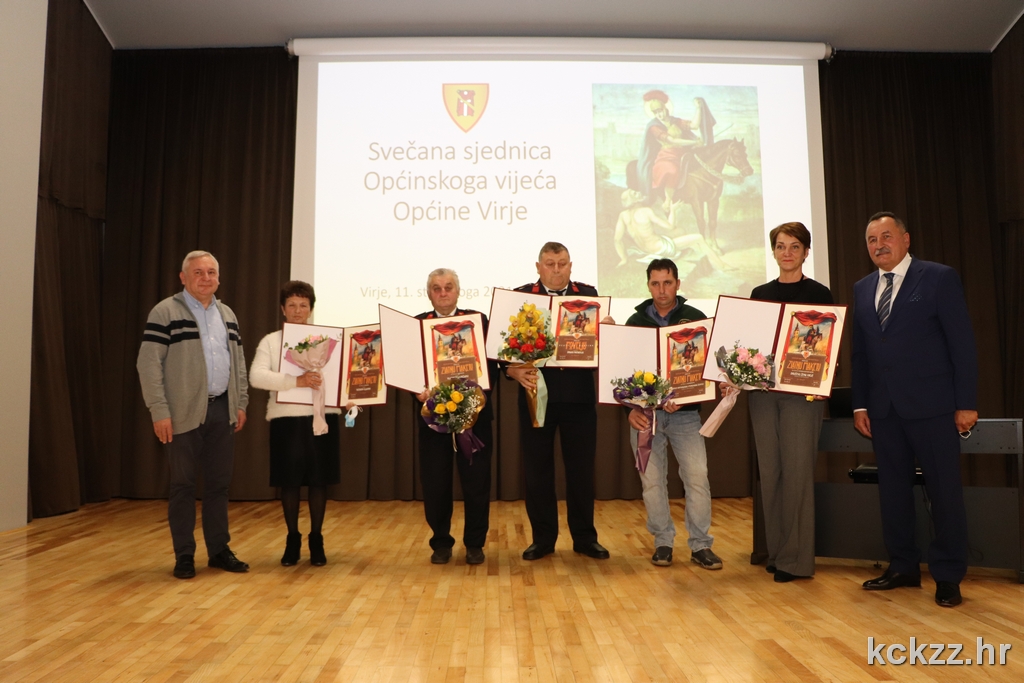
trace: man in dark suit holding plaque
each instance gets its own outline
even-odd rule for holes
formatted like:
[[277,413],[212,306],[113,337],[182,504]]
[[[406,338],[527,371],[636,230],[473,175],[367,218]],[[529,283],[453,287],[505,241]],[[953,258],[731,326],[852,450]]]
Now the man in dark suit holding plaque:
[[855,284],[855,323],[853,335],[853,400],[856,429],[872,441],[877,460],[883,533],[891,564],[882,576],[863,583],[866,590],[887,590],[905,586],[920,587],[920,552],[915,543],[915,460],[923,472],[936,534],[928,550],[929,570],[937,584],[935,600],[940,606],[953,607],[962,601],[959,584],[967,570],[967,526],[960,471],[960,433],[968,433],[977,420],[976,402],[978,370],[975,343],[962,287],[956,271],[944,265],[920,260],[909,255],[910,237],[902,220],[887,211],[873,215],[865,231],[868,253],[879,270]]
[[[429,427],[419,414],[420,407],[430,394],[426,391],[417,396],[416,415],[420,461],[420,474],[426,519],[433,533],[429,542],[432,549],[431,563],[444,564],[450,561],[455,540],[450,533],[453,504],[453,458],[456,462],[463,492],[465,521],[463,538],[466,549],[466,563],[473,565],[485,562],[484,547],[489,524],[489,508],[491,481],[492,431],[493,412],[488,391],[487,402],[480,412],[472,431],[484,446],[470,457],[461,452],[454,453],[452,434],[436,432]],[[458,275],[452,269],[440,268],[428,274],[427,291],[433,309],[415,316],[421,320],[467,315],[479,312],[457,308],[460,289]],[[485,330],[488,318],[481,313]],[[453,343],[459,333],[452,336]]]
[[[558,534],[558,516],[555,486],[554,448],[555,433],[559,431],[566,477],[566,500],[568,523],[575,552],[597,559],[608,559],[609,552],[598,543],[594,520],[594,465],[596,450],[596,397],[593,370],[580,368],[538,368],[510,365],[507,369],[508,376],[520,383],[519,398],[520,441],[526,479],[526,508],[532,526],[533,542],[523,553],[523,559],[532,561],[553,553]],[[555,296],[570,295],[597,296],[597,290],[592,286],[570,280],[572,263],[566,246],[556,242],[548,242],[541,249],[537,263],[538,281],[518,287],[516,291]],[[527,403],[526,390],[537,388],[537,372],[542,372],[549,393],[544,427],[533,427]]]

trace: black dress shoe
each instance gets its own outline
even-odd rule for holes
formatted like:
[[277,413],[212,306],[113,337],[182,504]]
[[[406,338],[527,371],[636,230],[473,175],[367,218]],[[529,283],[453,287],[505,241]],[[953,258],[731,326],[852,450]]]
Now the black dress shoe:
[[812,578],[809,576],[795,575],[776,568],[775,572],[773,572],[774,576],[774,582],[781,583],[790,582],[799,579],[807,579]]
[[239,560],[229,547],[225,546],[223,550],[208,559],[208,566],[214,568],[220,568],[233,573],[244,573],[249,571],[249,565]]
[[553,553],[555,548],[552,546],[540,545],[536,543],[533,543],[523,552],[522,557],[524,560],[531,561],[537,560]]
[[889,590],[901,587],[920,587],[920,574],[903,574],[887,569],[880,577],[863,582],[862,587],[866,590]]
[[958,584],[939,581],[936,586],[935,601],[939,606],[948,607],[953,607],[962,603],[962,597]]
[[469,565],[476,565],[484,563],[485,559],[485,555],[481,548],[467,548],[466,553],[466,563]]
[[440,548],[433,551],[430,560],[432,564],[446,564],[450,561],[452,554],[451,548]]
[[767,564],[769,565],[766,565],[765,569],[767,573],[774,574],[777,570],[776,566],[771,564]]
[[193,555],[183,555],[176,558],[176,563],[173,572],[174,577],[180,579],[190,579],[195,577],[196,573]]
[[609,551],[595,541],[591,543],[578,545],[574,544],[574,552],[582,554],[595,559],[608,559],[610,555]]

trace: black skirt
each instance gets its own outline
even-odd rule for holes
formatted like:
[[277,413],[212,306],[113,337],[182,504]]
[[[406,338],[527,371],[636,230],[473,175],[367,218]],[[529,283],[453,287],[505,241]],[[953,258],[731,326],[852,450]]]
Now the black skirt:
[[327,414],[328,434],[313,436],[311,416],[283,417],[275,418],[270,421],[270,486],[279,487],[312,486],[325,486],[340,483],[340,477],[339,414]]

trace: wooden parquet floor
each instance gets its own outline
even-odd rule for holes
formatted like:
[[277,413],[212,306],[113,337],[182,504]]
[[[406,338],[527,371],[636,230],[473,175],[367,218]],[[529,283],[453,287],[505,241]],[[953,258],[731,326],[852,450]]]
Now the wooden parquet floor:
[[[413,502],[329,503],[325,533],[329,565],[310,567],[306,550],[298,567],[279,566],[285,533],[277,503],[232,503],[233,550],[253,568],[241,576],[207,568],[204,549],[197,556],[198,577],[189,581],[174,580],[164,501],[110,501],[0,535],[0,681],[217,681],[499,682],[784,681],[1024,681],[1024,589],[1009,572],[972,570],[962,586],[966,602],[955,610],[934,605],[934,584],[926,577],[923,588],[868,593],[859,584],[879,572],[867,562],[820,560],[815,579],[776,585],[762,567],[750,566],[751,499],[714,500],[715,551],[726,561],[723,571],[705,571],[687,561],[682,501],[672,502],[680,534],[675,565],[664,569],[649,564],[652,547],[641,501],[597,502],[597,528],[613,558],[599,562],[573,553],[564,525],[556,554],[531,564],[519,556],[528,543],[529,525],[522,502],[492,503],[486,564],[467,567],[461,543],[449,565],[431,566],[421,505]],[[995,645],[996,665],[868,664],[868,637],[884,643],[964,643],[959,659],[976,658],[976,638]],[[455,504],[454,536],[461,536],[461,505]],[[1000,643],[1011,644],[1004,666],[997,665]]]

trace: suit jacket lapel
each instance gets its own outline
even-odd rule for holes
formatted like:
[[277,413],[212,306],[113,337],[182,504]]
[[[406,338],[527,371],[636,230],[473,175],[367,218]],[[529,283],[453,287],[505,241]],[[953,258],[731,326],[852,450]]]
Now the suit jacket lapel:
[[874,327],[880,330],[875,302],[875,294],[877,291],[879,277],[877,268],[871,279],[870,284],[862,289],[862,300],[858,306],[863,309],[865,313],[873,322]]
[[890,326],[892,323],[892,319],[897,319],[900,312],[906,303],[912,296],[919,283],[923,270],[916,258],[913,257],[904,281],[901,285],[896,298],[893,302],[890,313]]

